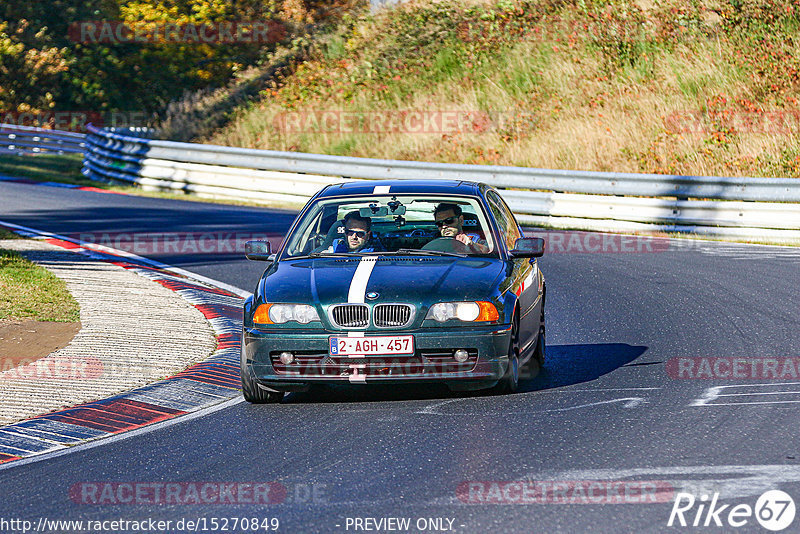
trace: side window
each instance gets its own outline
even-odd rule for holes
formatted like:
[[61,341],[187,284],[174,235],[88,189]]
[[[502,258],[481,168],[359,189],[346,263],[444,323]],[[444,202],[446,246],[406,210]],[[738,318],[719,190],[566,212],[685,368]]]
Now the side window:
[[497,221],[501,231],[503,240],[505,240],[508,250],[513,249],[517,239],[522,237],[515,219],[512,213],[500,196],[493,191],[489,191],[487,195],[492,213]]
[[489,206],[496,221],[501,235],[500,237],[508,243],[509,222],[506,214],[499,202],[500,200],[494,192],[490,191],[487,195],[487,199],[489,202]]
[[519,229],[519,226],[513,213],[502,198],[502,197],[497,196],[500,206],[505,213],[508,221],[508,238],[507,245],[509,250],[513,249],[517,240],[523,236]]

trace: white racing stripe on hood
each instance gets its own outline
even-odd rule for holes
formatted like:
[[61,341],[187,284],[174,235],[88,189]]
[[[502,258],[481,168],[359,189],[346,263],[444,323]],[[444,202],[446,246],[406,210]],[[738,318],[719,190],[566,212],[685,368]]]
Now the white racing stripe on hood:
[[365,303],[366,288],[371,274],[376,264],[376,258],[372,258],[362,257],[353,275],[350,286],[348,296],[348,303]]
[[[375,258],[362,257],[353,275],[348,294],[348,303],[365,303],[365,297],[367,285],[372,272],[377,262]],[[365,368],[365,364],[350,364],[351,374],[348,379],[351,383],[366,383]],[[364,337],[364,332],[348,332],[347,336],[353,338]]]

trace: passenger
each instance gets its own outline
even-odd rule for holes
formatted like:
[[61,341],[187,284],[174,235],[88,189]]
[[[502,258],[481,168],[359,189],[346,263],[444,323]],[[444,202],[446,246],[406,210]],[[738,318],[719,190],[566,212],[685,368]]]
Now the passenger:
[[351,253],[368,252],[378,252],[383,250],[380,243],[371,232],[371,227],[372,223],[370,218],[361,216],[358,211],[350,211],[344,218],[345,234],[344,238],[334,240],[327,252],[347,252]]
[[474,240],[463,231],[464,220],[461,207],[453,203],[441,203],[434,208],[434,215],[435,223],[442,237],[447,237],[452,238],[462,243],[467,252],[472,252],[482,254],[490,252],[490,249],[485,241],[481,240]]

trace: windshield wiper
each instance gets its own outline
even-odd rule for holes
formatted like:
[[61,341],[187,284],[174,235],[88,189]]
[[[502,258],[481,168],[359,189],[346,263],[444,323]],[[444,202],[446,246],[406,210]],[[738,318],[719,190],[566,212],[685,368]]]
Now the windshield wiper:
[[409,248],[401,248],[396,251],[395,254],[414,254],[425,255],[444,256],[459,257],[463,258],[464,257],[468,257],[468,254],[441,251],[435,250],[411,249]]

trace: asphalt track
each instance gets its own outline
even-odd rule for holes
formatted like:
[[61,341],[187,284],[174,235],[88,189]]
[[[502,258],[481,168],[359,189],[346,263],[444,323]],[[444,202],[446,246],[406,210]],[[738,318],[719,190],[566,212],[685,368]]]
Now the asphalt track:
[[[670,241],[668,249],[649,253],[549,253],[539,261],[547,280],[548,360],[540,376],[521,383],[521,392],[510,396],[456,396],[441,388],[360,388],[351,386],[291,395],[281,405],[236,404],[215,413],[111,443],[38,462],[0,470],[0,519],[55,520],[190,520],[237,517],[279,518],[281,532],[356,532],[354,518],[410,518],[413,533],[419,518],[440,518],[456,532],[584,532],[665,532],[676,492],[686,491],[699,496],[720,491],[721,504],[754,504],[767,489],[780,489],[800,499],[800,379],[673,379],[666,370],[669,359],[683,357],[797,358],[800,347],[799,283],[800,253],[792,249]],[[295,215],[291,212],[144,198],[0,182],[0,220],[66,235],[115,233],[224,232],[283,234]],[[287,489],[287,497],[277,504],[83,504],[70,497],[70,490],[85,482],[148,483],[198,482],[276,482]],[[233,253],[172,252],[141,254],[251,291],[262,267]],[[462,488],[491,488],[490,482],[572,482],[573,490],[544,502],[479,504],[473,500],[513,501],[518,494],[462,493]],[[620,482],[635,490],[644,480],[669,489],[666,494],[632,495],[625,503],[588,501],[573,493],[582,481]],[[726,527],[672,527],[678,531],[732,531]],[[763,531],[752,516],[741,531]],[[800,531],[799,517],[787,531]],[[685,514],[691,524],[698,506]]]

